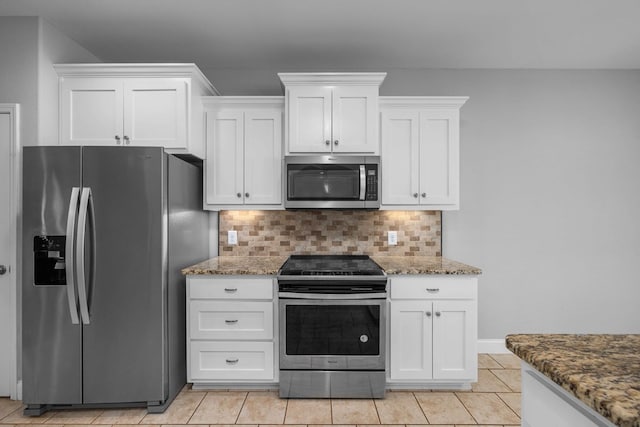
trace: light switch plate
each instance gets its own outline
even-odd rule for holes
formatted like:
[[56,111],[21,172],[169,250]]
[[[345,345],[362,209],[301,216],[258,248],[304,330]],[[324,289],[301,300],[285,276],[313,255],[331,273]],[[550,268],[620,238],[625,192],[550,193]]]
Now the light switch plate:
[[231,245],[237,245],[238,243],[237,235],[237,231],[235,230],[229,230],[228,233],[228,244]]
[[388,245],[396,245],[398,244],[397,235],[397,231],[388,231]]

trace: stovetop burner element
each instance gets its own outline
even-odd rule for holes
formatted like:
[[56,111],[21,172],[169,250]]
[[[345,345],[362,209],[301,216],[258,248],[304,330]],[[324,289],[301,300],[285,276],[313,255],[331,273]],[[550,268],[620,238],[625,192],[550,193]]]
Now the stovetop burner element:
[[367,255],[291,255],[283,265],[280,270],[279,275],[288,276],[384,276],[384,270]]

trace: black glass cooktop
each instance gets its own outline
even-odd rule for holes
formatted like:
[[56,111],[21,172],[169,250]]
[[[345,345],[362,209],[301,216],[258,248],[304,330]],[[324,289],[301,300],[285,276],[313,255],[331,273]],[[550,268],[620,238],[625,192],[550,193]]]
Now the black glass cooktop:
[[380,266],[376,263],[367,255],[291,255],[281,267],[279,274],[289,276],[384,276],[384,272]]

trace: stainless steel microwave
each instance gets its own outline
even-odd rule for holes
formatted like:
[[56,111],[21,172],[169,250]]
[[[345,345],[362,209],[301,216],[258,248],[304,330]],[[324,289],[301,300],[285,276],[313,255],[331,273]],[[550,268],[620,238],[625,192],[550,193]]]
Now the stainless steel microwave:
[[286,188],[285,209],[378,209],[380,205],[380,156],[341,156],[320,155],[316,156],[285,156],[285,182]]

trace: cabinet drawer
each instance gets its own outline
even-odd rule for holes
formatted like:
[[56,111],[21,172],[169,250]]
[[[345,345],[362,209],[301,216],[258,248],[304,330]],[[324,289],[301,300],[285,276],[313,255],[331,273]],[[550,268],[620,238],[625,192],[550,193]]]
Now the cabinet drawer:
[[273,302],[237,301],[227,301],[195,300],[190,302],[189,313],[190,339],[199,339],[245,340],[250,339],[273,339]]
[[190,381],[244,380],[273,380],[274,374],[274,348],[272,342],[199,342],[190,342]]
[[273,278],[252,278],[214,277],[199,277],[195,278],[189,277],[189,299],[260,299],[273,300]]
[[390,280],[390,291],[392,299],[477,299],[477,277],[447,276],[417,276],[415,277],[392,277]]

